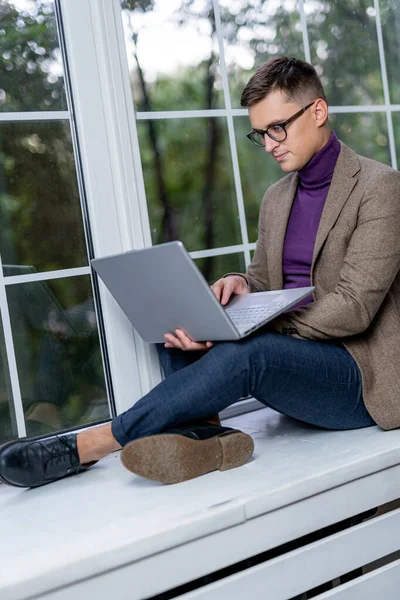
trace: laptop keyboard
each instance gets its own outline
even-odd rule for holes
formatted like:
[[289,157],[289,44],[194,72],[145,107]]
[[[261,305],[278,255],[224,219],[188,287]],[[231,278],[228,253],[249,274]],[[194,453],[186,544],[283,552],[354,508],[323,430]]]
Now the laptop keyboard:
[[254,305],[250,307],[241,309],[233,308],[227,308],[226,312],[235,326],[239,326],[248,325],[249,327],[265,320],[269,317],[287,306],[287,302],[275,301],[268,305],[263,304],[261,305]]

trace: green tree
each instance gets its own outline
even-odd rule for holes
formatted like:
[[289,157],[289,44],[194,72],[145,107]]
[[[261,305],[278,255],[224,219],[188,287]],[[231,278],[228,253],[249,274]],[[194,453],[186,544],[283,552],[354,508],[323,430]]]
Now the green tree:
[[0,110],[9,111],[66,110],[66,103],[61,65],[61,57],[58,45],[53,3],[48,0],[31,0],[28,10],[17,10],[11,1],[5,0],[0,0]]

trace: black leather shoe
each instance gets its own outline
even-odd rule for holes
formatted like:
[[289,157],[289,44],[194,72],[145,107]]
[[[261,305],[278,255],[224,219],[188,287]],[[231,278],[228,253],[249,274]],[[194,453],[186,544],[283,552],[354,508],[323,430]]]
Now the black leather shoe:
[[141,438],[128,443],[121,451],[121,460],[124,466],[130,471],[148,479],[163,483],[176,483],[191,479],[217,469],[226,470],[241,466],[249,461],[254,451],[254,442],[250,436],[240,431],[226,427],[206,423],[199,425],[187,426],[169,430],[160,434]]
[[80,464],[76,441],[76,434],[68,434],[37,439],[28,439],[9,442],[0,447],[0,478],[4,483],[20,487],[36,487],[79,472],[84,470],[93,463],[84,466]]

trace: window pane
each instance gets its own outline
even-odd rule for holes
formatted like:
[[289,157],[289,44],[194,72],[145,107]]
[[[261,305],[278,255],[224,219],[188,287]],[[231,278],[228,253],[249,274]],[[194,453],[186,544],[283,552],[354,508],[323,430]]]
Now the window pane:
[[394,112],[392,116],[393,116],[393,121],[394,131],[395,141],[397,153],[397,161],[399,166],[400,164],[400,113],[396,112]]
[[335,130],[337,137],[351,148],[351,149],[360,154],[387,164],[391,165],[387,126],[386,113],[349,113],[347,114],[338,114],[330,115],[329,119],[331,127]]
[[73,153],[68,122],[60,121],[20,123],[0,123],[0,247],[3,263],[12,264],[31,265],[38,271],[52,270],[87,265],[87,258],[80,203],[77,185]]
[[383,92],[377,39],[376,22],[374,9],[366,3],[349,0],[335,0],[320,2],[305,0],[304,9],[306,13],[312,63],[317,69],[325,89],[330,105],[372,104],[383,103]]
[[109,418],[109,411],[90,278],[82,276],[41,282],[7,285],[7,294],[20,382],[28,435],[36,435]]
[[299,13],[296,9],[296,2],[291,0],[284,2],[271,2],[271,0],[256,0],[250,3],[246,0],[219,0],[220,4],[225,50],[225,57],[230,88],[232,106],[236,107],[240,106],[240,94],[250,78],[261,64],[279,55],[295,56],[304,60],[303,45]]
[[66,110],[66,104],[61,56],[58,44],[57,33],[54,12],[54,2],[49,0],[0,0],[0,111],[19,111]]
[[240,253],[233,254],[223,255],[201,258],[194,261],[210,285],[227,273],[230,272],[246,272],[244,254]]
[[266,190],[271,185],[285,175],[277,162],[260,147],[258,148],[246,138],[246,134],[250,131],[251,127],[248,117],[235,117],[235,129],[237,144],[240,172],[244,201],[249,240],[249,242],[255,242],[257,239],[257,233],[258,217],[261,203]]
[[211,0],[201,0],[194,2],[175,0],[155,0],[151,2],[137,2],[130,0],[121,0],[127,57],[131,75],[133,97],[137,111],[208,109],[224,106],[219,62],[218,45],[215,33],[215,19]]
[[153,244],[180,239],[190,251],[220,247],[241,243],[239,220],[233,177],[226,120],[221,118],[201,118],[197,119],[170,119],[138,121],[138,130]]
[[390,98],[392,103],[400,103],[400,5],[398,0],[380,0],[380,8],[386,64],[390,91]]
[[13,438],[17,437],[17,431],[13,406],[13,399],[6,352],[2,322],[0,317],[0,444],[1,444]]

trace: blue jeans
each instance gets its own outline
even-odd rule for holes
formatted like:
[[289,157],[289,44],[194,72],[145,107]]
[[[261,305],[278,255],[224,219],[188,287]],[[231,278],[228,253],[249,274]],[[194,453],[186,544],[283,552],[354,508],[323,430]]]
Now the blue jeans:
[[267,406],[298,420],[327,429],[353,429],[376,425],[366,410],[362,397],[361,374],[355,361],[342,345],[294,338],[262,328],[254,334],[239,341],[218,343],[207,352],[185,352],[174,349],[165,349],[162,344],[158,345],[158,351],[166,378],[131,408],[114,419],[112,423],[113,435],[122,446],[134,439],[155,434],[173,427],[198,420],[205,420],[237,401],[241,397],[252,396]]

